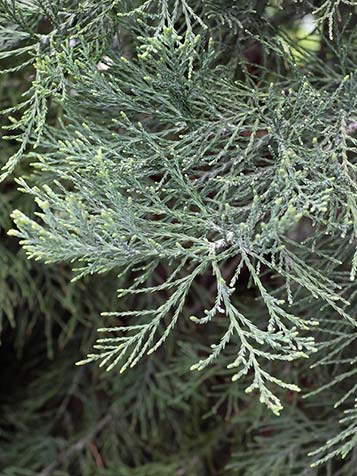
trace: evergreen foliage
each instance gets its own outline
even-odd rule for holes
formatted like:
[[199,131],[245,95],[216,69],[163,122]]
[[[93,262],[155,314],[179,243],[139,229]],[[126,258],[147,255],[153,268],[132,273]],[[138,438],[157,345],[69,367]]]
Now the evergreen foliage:
[[[0,312],[5,325],[2,351],[10,364],[1,383],[16,379],[2,405],[0,462],[4,475],[212,475],[235,474],[246,476],[352,476],[356,474],[357,411],[355,406],[357,363],[356,347],[357,197],[356,165],[357,127],[357,2],[352,0],[301,1],[91,0],[0,0],[0,30],[4,127],[2,228],[8,230],[10,209],[14,226],[2,247]],[[311,22],[314,30],[303,33],[303,21]],[[27,371],[25,392],[18,388]]]

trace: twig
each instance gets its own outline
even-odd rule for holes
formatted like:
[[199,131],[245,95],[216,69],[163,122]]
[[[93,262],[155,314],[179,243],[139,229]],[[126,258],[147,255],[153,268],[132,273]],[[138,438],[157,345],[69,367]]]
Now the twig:
[[58,459],[47,466],[40,472],[38,476],[50,476],[53,472],[61,463],[70,459],[75,454],[82,451],[85,447],[89,445],[96,435],[109,423],[112,415],[108,414],[102,418],[95,427],[90,433],[79,440],[59,455]]

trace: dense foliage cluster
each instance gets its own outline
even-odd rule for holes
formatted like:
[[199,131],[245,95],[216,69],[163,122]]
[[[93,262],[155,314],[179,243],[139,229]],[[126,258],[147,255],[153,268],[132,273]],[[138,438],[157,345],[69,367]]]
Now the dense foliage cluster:
[[3,183],[1,229],[8,234],[1,245],[0,302],[4,364],[1,376],[0,467],[4,475],[198,476],[232,474],[243,476],[354,476],[356,472],[357,411],[356,294],[357,250],[357,2],[353,0],[158,0],[17,0],[0,0],[0,35]]

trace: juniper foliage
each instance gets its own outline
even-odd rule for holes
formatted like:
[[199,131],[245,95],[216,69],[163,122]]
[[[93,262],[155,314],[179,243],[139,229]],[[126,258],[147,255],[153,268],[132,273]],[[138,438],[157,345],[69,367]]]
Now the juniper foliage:
[[[77,381],[90,372],[94,382],[84,412],[96,409],[94,428],[68,448],[53,441],[51,451],[59,457],[46,465],[50,454],[43,447],[43,435],[54,431],[52,426],[41,427],[38,449],[20,464],[48,474],[62,467],[69,472],[78,453],[77,474],[92,474],[91,460],[107,474],[143,474],[181,474],[303,475],[334,474],[352,476],[355,462],[356,423],[355,344],[357,206],[356,201],[357,47],[356,1],[157,1],[1,1],[0,6],[0,39],[5,78],[32,74],[22,98],[4,109],[9,141],[18,143],[3,169],[3,180],[19,169],[17,181],[24,205],[11,213],[16,227],[8,233],[18,238],[28,257],[58,267],[58,263],[71,263],[74,270],[73,282],[86,284],[90,294],[95,278],[99,295],[107,291],[108,301],[115,296],[107,287],[118,285],[118,301],[104,304],[92,294],[88,307],[102,310],[105,324],[99,327],[100,336],[81,364],[98,361],[99,367],[72,368],[65,359],[63,372]],[[71,319],[60,324],[67,332],[80,318],[81,304],[78,300]],[[59,378],[60,367],[35,379],[37,385]],[[315,29],[301,35],[301,24],[308,19]],[[5,300],[3,307],[12,323],[13,305]],[[7,465],[12,472],[19,452],[16,448]],[[104,414],[98,391],[102,387],[108,409]],[[150,441],[150,465],[146,464],[144,442]],[[178,451],[176,455],[165,436],[172,434]],[[70,335],[86,340],[80,327]],[[76,382],[74,392],[79,400],[82,391]],[[175,412],[185,415],[178,425]],[[294,394],[302,389],[306,401]],[[114,372],[103,377],[102,367]],[[78,421],[68,431],[73,437]],[[33,172],[21,170],[31,163]],[[154,451],[156,438],[163,440]],[[30,276],[29,285],[39,288]],[[51,282],[50,289],[63,287]],[[48,314],[61,320],[53,310]],[[130,441],[120,441],[124,433]]]

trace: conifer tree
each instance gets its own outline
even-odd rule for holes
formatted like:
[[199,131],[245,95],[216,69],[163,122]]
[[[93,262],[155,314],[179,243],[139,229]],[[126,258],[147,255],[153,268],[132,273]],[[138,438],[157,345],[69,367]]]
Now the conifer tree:
[[2,351],[10,357],[4,383],[15,373],[20,384],[27,366],[30,376],[25,396],[13,385],[14,409],[4,398],[0,458],[4,475],[157,475],[322,476],[354,476],[356,469],[357,411],[355,406],[357,365],[356,338],[357,204],[356,200],[357,90],[357,2],[353,0],[200,0],[54,0],[0,0],[0,52],[3,92],[4,145],[2,177],[4,184],[3,228],[9,229],[9,209],[13,223],[5,242],[1,309],[16,331],[5,328],[6,343],[17,339],[26,367],[12,361],[12,343]]

